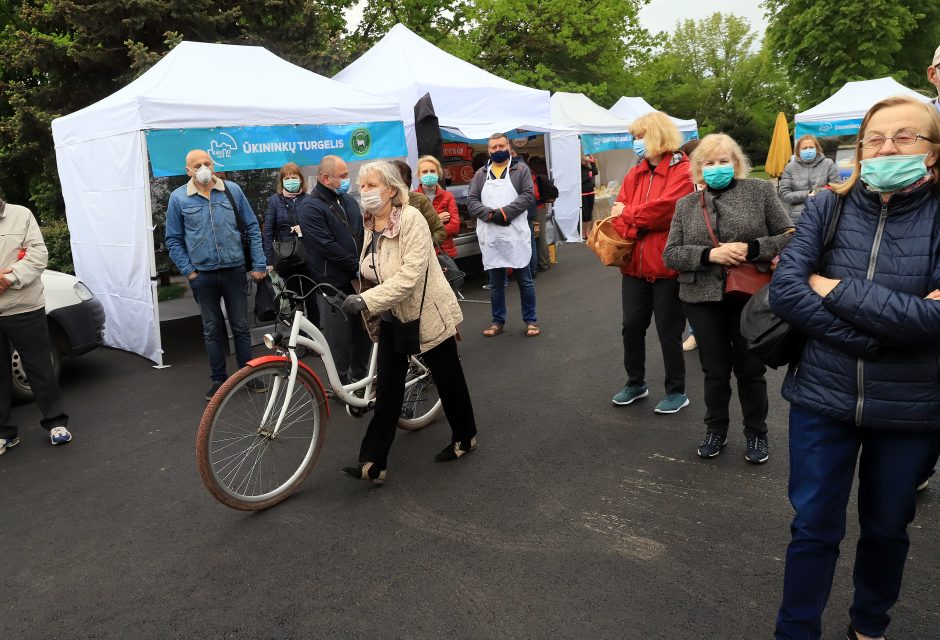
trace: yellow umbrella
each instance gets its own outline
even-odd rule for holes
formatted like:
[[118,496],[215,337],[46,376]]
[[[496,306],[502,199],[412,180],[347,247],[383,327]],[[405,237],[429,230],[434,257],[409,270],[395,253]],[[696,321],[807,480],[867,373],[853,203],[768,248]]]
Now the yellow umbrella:
[[787,121],[783,112],[779,112],[776,121],[765,166],[765,171],[772,177],[780,177],[785,167],[790,160],[792,155],[792,149]]

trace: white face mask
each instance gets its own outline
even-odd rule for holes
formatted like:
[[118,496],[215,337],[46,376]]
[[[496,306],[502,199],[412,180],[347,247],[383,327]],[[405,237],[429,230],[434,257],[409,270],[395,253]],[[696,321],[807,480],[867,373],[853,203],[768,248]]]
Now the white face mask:
[[381,189],[372,189],[374,190],[361,192],[360,197],[361,204],[366,211],[372,212],[381,208],[386,201],[381,194]]
[[196,171],[195,177],[196,181],[203,185],[209,184],[212,179],[212,171],[209,167],[203,166]]

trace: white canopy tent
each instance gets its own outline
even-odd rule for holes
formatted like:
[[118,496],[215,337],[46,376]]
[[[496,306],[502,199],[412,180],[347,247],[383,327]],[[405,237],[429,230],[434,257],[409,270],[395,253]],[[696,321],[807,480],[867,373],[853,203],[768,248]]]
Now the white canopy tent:
[[[555,217],[565,236],[573,241],[580,240],[581,208],[581,172],[580,159],[582,152],[580,136],[584,134],[610,134],[625,141],[629,139],[629,122],[598,105],[581,93],[555,92],[551,98],[552,122],[558,129],[567,129],[551,135],[550,150],[552,161],[552,173],[559,195],[554,205]],[[632,157],[632,151],[620,151],[620,155],[627,154]],[[620,177],[626,173],[625,168]]]
[[[52,127],[76,273],[101,300],[107,315],[105,344],[134,352],[162,365],[162,358],[156,290],[153,235],[147,131],[202,127],[257,127],[285,125],[398,122],[402,119],[396,102],[350,88],[285,61],[261,47],[254,47],[183,42],[138,79],[110,96],[79,111],[53,121]],[[290,86],[290,91],[267,91]],[[182,155],[179,174],[185,173]]]
[[[615,115],[631,122],[641,116],[656,110],[641,97],[622,97],[610,108],[610,112]],[[669,116],[682,134],[685,141],[698,138],[698,132],[697,121],[694,119],[681,119]]]
[[924,102],[930,102],[930,99],[899,83],[890,77],[871,80],[848,82],[832,96],[819,104],[795,116],[795,137],[810,134],[820,137],[846,135],[853,135],[858,132],[865,113],[876,103],[891,96],[904,95],[913,97]]
[[509,81],[487,72],[436,47],[401,24],[396,24],[381,40],[354,62],[334,76],[335,80],[352,87],[367,88],[370,92],[394,98],[399,104],[404,123],[411,165],[417,161],[417,147],[414,122],[414,104],[426,94],[430,94],[440,127],[468,139],[486,139],[490,134],[518,129],[539,132],[551,131],[551,116],[548,91],[532,89]]

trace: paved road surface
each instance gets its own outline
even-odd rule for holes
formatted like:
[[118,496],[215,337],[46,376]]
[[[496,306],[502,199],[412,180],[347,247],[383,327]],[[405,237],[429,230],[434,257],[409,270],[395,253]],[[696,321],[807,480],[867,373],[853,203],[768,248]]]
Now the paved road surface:
[[[55,449],[33,424],[22,430],[22,445],[0,458],[0,537],[4,549],[0,581],[0,638],[677,638],[742,639],[771,638],[791,514],[786,498],[786,405],[779,397],[780,373],[771,374],[770,463],[756,468],[743,461],[743,436],[737,433],[720,459],[705,462],[694,456],[703,414],[701,375],[695,353],[687,355],[691,407],[671,417],[651,413],[663,381],[657,350],[650,349],[651,398],[625,408],[612,407],[609,398],[622,384],[618,273],[599,265],[582,245],[560,250],[561,263],[536,281],[543,336],[524,338],[516,289],[511,286],[507,332],[490,340],[479,335],[488,320],[488,305],[466,303],[462,353],[480,427],[480,448],[454,464],[434,465],[432,457],[449,439],[444,424],[398,437],[390,462],[388,484],[379,490],[341,476],[340,467],[354,461],[365,424],[336,411],[320,463],[299,493],[278,507],[255,515],[231,511],[212,500],[199,480],[194,459],[194,435],[209,382],[197,324],[180,320],[165,331],[170,369],[156,370],[135,355],[102,349],[65,367],[64,388],[77,440]],[[921,500],[901,603],[895,608],[894,638],[940,638],[940,570],[938,496],[932,488]],[[826,638],[844,638],[854,544],[845,545],[826,619]],[[24,424],[38,420],[32,404],[16,410]],[[486,299],[475,281],[467,297]],[[849,536],[857,534],[853,507]]]

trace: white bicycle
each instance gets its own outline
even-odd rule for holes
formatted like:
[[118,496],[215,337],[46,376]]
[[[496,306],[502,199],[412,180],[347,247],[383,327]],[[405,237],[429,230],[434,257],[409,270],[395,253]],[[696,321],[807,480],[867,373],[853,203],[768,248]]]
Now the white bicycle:
[[[241,510],[261,510],[281,502],[300,486],[313,469],[323,448],[330,409],[326,391],[319,377],[298,355],[298,349],[321,357],[334,397],[346,405],[349,414],[358,417],[374,408],[377,379],[377,345],[373,346],[368,373],[365,378],[346,385],[342,384],[326,339],[320,330],[304,316],[299,304],[305,297],[283,290],[277,297],[287,299],[295,310],[292,317],[282,314],[277,321],[291,328],[288,336],[275,332],[264,337],[264,344],[276,354],[255,358],[227,380],[209,402],[201,420],[196,439],[197,464],[204,484],[214,497],[227,506]],[[442,414],[442,404],[429,370],[419,356],[412,356],[405,384],[405,398],[398,427],[412,430],[424,428]],[[337,308],[345,296],[332,287],[320,284],[306,295],[330,289],[332,294],[325,297]]]

